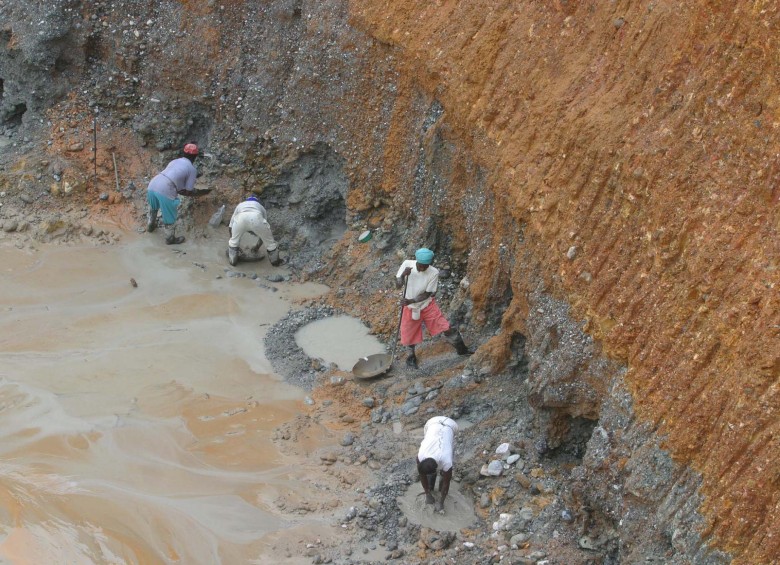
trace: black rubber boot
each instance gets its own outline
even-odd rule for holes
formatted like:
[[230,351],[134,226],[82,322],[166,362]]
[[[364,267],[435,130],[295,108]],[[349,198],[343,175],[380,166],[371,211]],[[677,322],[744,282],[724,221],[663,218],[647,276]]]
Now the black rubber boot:
[[157,210],[149,210],[147,220],[148,221],[147,226],[147,230],[149,233],[154,232],[157,226],[157,214],[158,214]]
[[473,353],[465,344],[461,335],[458,333],[450,343],[452,344],[459,356],[460,355],[472,355]]
[[166,225],[165,228],[166,237],[165,242],[167,245],[182,244],[185,240],[185,236],[175,236],[175,227],[172,225]]
[[416,356],[414,352],[413,352],[408,355],[408,356],[406,360],[406,365],[412,368],[417,369],[418,365]]
[[227,253],[228,257],[228,261],[231,266],[237,266],[239,259],[239,247],[230,247],[229,245]]
[[282,265],[285,261],[280,257],[278,248],[268,252],[270,262],[272,266],[278,266]]

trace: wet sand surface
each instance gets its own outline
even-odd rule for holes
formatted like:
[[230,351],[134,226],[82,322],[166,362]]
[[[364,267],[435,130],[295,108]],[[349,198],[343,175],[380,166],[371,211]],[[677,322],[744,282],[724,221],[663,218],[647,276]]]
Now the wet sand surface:
[[[325,439],[312,437],[298,446],[297,454],[281,454],[271,439],[276,427],[303,411],[303,392],[274,376],[261,344],[265,329],[287,313],[293,299],[317,295],[326,289],[316,284],[278,283],[278,293],[247,278],[225,278],[224,242],[216,238],[175,248],[163,245],[160,235],[128,236],[121,245],[101,247],[41,246],[37,252],[0,246],[0,453],[0,563],[307,563],[311,561],[295,551],[303,538],[335,536],[324,514],[301,518],[279,510],[279,498],[317,496],[316,472],[298,464]],[[261,261],[238,268],[263,276],[280,271]]]
[[[435,512],[433,505],[425,503],[424,490],[419,483],[412,484],[404,495],[398,501],[400,508],[410,522],[439,531],[449,531],[456,532],[463,528],[472,526],[476,523],[477,519],[473,509],[473,505],[461,492],[457,482],[452,480],[447,497],[444,502],[444,514]],[[438,491],[439,485],[438,480],[434,496],[438,500],[441,495]]]
[[[444,502],[444,515],[434,511],[433,506],[425,503],[424,490],[419,482],[413,483],[406,492],[398,501],[400,508],[410,522],[439,531],[456,531],[474,525],[477,519],[472,502],[461,493],[458,483],[453,480],[450,484],[448,495]],[[405,432],[418,443],[424,438],[424,427],[410,429]],[[457,420],[458,427],[461,432],[474,424],[468,420],[462,418]],[[438,491],[441,480],[438,476],[434,496],[438,500],[440,495]]]

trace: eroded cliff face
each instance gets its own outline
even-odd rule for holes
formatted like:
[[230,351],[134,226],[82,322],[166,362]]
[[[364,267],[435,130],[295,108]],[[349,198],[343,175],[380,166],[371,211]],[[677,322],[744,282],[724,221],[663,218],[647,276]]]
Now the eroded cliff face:
[[[523,228],[524,243],[512,245],[510,235],[497,228],[481,262],[502,266],[500,242],[510,246],[512,256],[531,255],[551,292],[572,304],[574,318],[586,320],[586,331],[601,343],[607,356],[624,364],[638,419],[650,426],[676,458],[702,474],[703,511],[707,519],[704,537],[713,536],[747,562],[768,562],[779,556],[778,471],[778,262],[779,192],[776,130],[780,121],[777,93],[777,7],[769,2],[736,7],[731,3],[559,3],[545,8],[536,3],[448,3],[420,6],[368,2],[354,7],[357,19],[372,35],[403,47],[422,82],[447,108],[447,119],[486,169],[494,173],[489,189],[499,203],[496,224],[507,225],[506,215]],[[510,329],[527,332],[533,278],[515,270],[511,278],[514,299],[502,321],[504,342]],[[474,300],[493,284],[493,268],[475,273]],[[604,379],[593,374],[596,397],[604,396]],[[559,376],[569,383],[583,379],[581,375]],[[631,466],[639,455],[634,451],[625,464]]]
[[[619,542],[611,557],[627,562],[658,549],[671,561],[769,563],[780,553],[778,381],[780,377],[779,209],[777,7],[771,3],[689,2],[434,2],[239,2],[19,2],[0,2],[0,119],[6,139],[2,190],[8,191],[7,222],[13,215],[89,202],[93,215],[120,215],[144,198],[126,187],[130,179],[139,188],[186,138],[205,146],[204,180],[218,189],[213,205],[252,189],[268,197],[285,220],[279,235],[305,268],[326,278],[334,287],[333,303],[350,308],[381,332],[392,329],[394,304],[376,300],[376,289],[394,272],[399,256],[425,242],[459,284],[443,292],[451,316],[480,347],[472,363],[488,372],[527,371],[527,392],[536,412],[539,452],[555,450],[584,422],[590,437],[581,464],[571,472],[571,498],[595,520],[610,523]],[[96,115],[99,133],[98,188],[93,187],[90,145]],[[373,247],[355,245],[355,234],[368,226],[376,231]],[[123,187],[115,192],[112,152],[118,157]],[[213,209],[194,210],[201,220]],[[302,227],[325,218],[315,230]]]

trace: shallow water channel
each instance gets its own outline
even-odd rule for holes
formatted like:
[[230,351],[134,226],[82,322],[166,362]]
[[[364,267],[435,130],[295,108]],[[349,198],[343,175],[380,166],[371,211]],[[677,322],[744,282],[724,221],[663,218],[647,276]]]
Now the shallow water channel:
[[[291,300],[324,292],[320,285],[279,283],[277,293],[247,278],[225,277],[224,241],[188,242],[176,249],[162,245],[162,236],[129,234],[120,245],[99,247],[40,246],[36,251],[0,246],[0,563],[286,563],[311,562],[279,551],[306,533],[328,535],[325,518],[284,516],[270,501],[305,488],[307,473],[298,459],[280,453],[271,440],[275,428],[302,411],[303,392],[282,382],[272,371],[261,346],[265,330],[289,311]],[[266,261],[245,267],[261,277],[276,271]]]

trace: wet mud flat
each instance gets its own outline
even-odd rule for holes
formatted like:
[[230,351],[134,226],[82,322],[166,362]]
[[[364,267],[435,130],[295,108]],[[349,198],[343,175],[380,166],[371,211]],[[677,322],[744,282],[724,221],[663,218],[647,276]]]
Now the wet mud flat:
[[[10,562],[55,562],[64,554],[69,562],[308,563],[374,563],[392,559],[414,563],[443,551],[462,564],[487,557],[532,527],[543,533],[561,508],[522,427],[494,426],[495,421],[507,421],[506,392],[516,385],[510,377],[494,378],[486,389],[479,374],[439,339],[425,342],[420,370],[407,369],[401,359],[386,375],[359,382],[336,363],[305,354],[295,336],[305,326],[344,315],[321,300],[325,286],[291,283],[289,273],[262,262],[230,268],[224,261],[224,242],[216,239],[167,248],[152,234],[101,247],[40,246],[38,251],[0,247],[4,300],[0,314],[2,369],[0,375],[0,419],[4,436],[0,472],[0,558]],[[425,420],[440,413],[456,418],[462,426],[457,443],[455,479],[442,517],[423,506],[414,461]],[[523,458],[506,466],[503,477],[481,477],[480,468],[502,440],[518,444]],[[488,537],[491,513],[504,507],[509,499],[530,501],[522,514],[494,539]],[[518,410],[516,417],[527,424],[528,412]]]
[[[325,426],[339,444],[316,452],[323,475],[335,477],[355,500],[337,511],[336,522],[350,536],[351,542],[343,547],[319,546],[311,561],[356,564],[389,562],[443,564],[508,563],[614,563],[615,535],[610,526],[580,507],[575,488],[583,488],[578,482],[588,429],[575,428],[563,444],[554,450],[537,442],[534,426],[535,414],[529,403],[522,370],[489,374],[477,359],[457,356],[445,341],[429,338],[421,345],[423,362],[414,370],[397,360],[389,372],[372,379],[356,379],[350,372],[306,356],[292,338],[300,328],[342,313],[322,304],[313,304],[300,311],[288,314],[270,329],[266,341],[277,345],[267,350],[288,359],[299,357],[302,374],[284,375],[290,382],[304,382],[310,391],[307,401],[312,410],[279,427],[276,437],[279,448],[295,453],[305,431]],[[457,420],[460,430],[456,436],[454,474],[443,516],[425,504],[414,461],[426,421],[434,415],[447,415]]]
[[[332,331],[344,317],[343,313],[325,304],[312,304],[302,310],[289,313],[272,327],[266,336],[266,350],[274,365],[287,381],[304,387],[311,392],[306,401],[313,407],[310,413],[280,427],[277,437],[281,448],[295,451],[301,431],[324,424],[338,437],[339,446],[318,451],[323,473],[339,478],[343,485],[357,493],[356,502],[338,516],[339,526],[351,535],[353,543],[345,548],[323,548],[312,561],[361,564],[399,560],[411,563],[418,562],[417,547],[423,538],[439,548],[441,535],[450,545],[456,536],[479,523],[471,496],[462,492],[458,478],[452,483],[443,515],[433,511],[433,507],[425,504],[414,461],[422,436],[422,425],[430,416],[445,413],[457,416],[463,431],[473,425],[460,408],[438,407],[435,401],[444,387],[437,381],[443,375],[461,379],[464,360],[451,356],[449,347],[437,342],[426,346],[426,364],[419,370],[407,368],[402,358],[396,361],[388,373],[371,379],[358,379],[346,368],[349,364],[331,362],[338,352],[320,350],[320,357],[299,342],[306,331]],[[380,352],[387,349],[357,351],[378,345],[361,343],[348,332],[339,336],[354,343],[347,348],[354,357]],[[325,341],[326,335],[315,338]]]
[[[3,438],[0,459],[0,561],[12,563],[157,563],[309,563],[306,545],[337,539],[339,532],[329,525],[334,503],[326,477],[318,483],[319,469],[309,464],[309,454],[332,441],[324,431],[314,429],[293,456],[278,449],[273,440],[276,428],[305,411],[304,392],[276,376],[261,346],[265,330],[288,312],[293,301],[324,292],[320,284],[269,283],[267,277],[280,271],[262,262],[234,269],[250,276],[231,277],[222,256],[224,242],[215,240],[169,247],[150,234],[139,238],[129,233],[118,246],[39,246],[35,249],[0,246],[2,301],[0,308],[0,427]],[[287,510],[287,500],[301,496],[319,502],[304,516]]]

